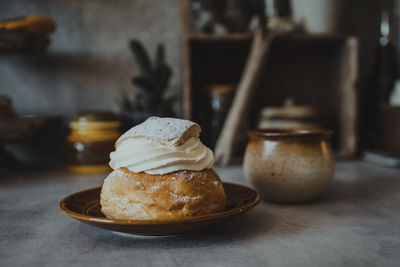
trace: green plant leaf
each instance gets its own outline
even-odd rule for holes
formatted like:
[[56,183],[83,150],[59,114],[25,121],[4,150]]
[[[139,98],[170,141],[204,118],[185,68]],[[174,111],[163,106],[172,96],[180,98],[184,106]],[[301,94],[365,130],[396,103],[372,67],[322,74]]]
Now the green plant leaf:
[[159,66],[164,64],[165,60],[165,50],[163,44],[158,44],[156,49],[154,61],[154,71],[156,71]]
[[162,94],[164,93],[168,86],[168,83],[172,72],[169,66],[165,64],[162,64],[158,66],[159,67],[155,70],[155,74],[154,76],[156,77],[157,81],[158,84]]
[[148,76],[152,76],[152,71],[150,58],[149,58],[148,54],[141,43],[139,41],[135,40],[131,40],[130,43],[130,47],[133,54],[137,62],[137,64],[142,75]]
[[143,90],[150,94],[157,94],[158,85],[157,84],[154,80],[145,76],[137,76],[132,79],[132,83],[138,87],[142,90]]
[[141,43],[137,40],[130,40],[130,47],[138,65],[141,75],[134,77],[132,80],[133,85],[139,90],[133,99],[128,96],[124,96],[121,101],[121,106],[134,110],[155,110],[170,104],[170,101],[164,101],[164,95],[168,85],[172,72],[170,67],[165,63],[165,50],[163,44],[158,44],[155,52],[153,65],[147,52]]
[[121,108],[124,110],[129,110],[129,111],[134,109],[134,105],[133,102],[129,96],[126,91],[121,91],[120,94],[120,96],[118,100],[120,103]]
[[152,105],[152,96],[149,94],[139,94],[140,97],[139,100],[141,110],[150,110]]
[[155,55],[154,71],[154,76],[158,85],[158,88],[160,92],[160,94],[164,94],[166,89],[167,89],[169,80],[171,75],[171,70],[169,66],[165,63],[165,50],[163,44],[158,44]]

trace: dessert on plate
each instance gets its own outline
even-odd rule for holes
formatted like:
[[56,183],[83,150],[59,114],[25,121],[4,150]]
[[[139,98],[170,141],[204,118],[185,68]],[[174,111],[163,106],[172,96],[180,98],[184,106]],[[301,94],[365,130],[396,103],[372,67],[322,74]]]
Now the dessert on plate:
[[193,122],[181,119],[152,117],[144,122],[130,129],[117,140],[115,151],[110,154],[112,171],[105,180],[101,191],[100,202],[104,214],[108,217],[116,219],[141,220],[150,220],[177,219],[208,214],[223,210],[226,203],[226,197],[221,180],[217,173],[212,169],[214,162],[213,152],[198,140],[201,130],[199,125]]

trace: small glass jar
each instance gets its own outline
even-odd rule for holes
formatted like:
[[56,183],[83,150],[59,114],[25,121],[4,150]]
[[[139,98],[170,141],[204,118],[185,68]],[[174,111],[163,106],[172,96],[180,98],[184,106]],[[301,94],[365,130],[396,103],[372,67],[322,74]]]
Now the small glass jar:
[[120,137],[119,127],[121,126],[117,116],[110,112],[106,111],[82,111],[76,115],[73,121],[69,125],[71,129],[71,132],[67,139],[67,167],[68,171],[76,173],[96,173],[107,172],[111,170],[108,164],[109,162],[109,154],[114,150],[115,142]]
[[210,98],[210,104],[212,113],[211,118],[211,147],[214,148],[217,142],[220,133],[222,129],[230,108],[234,94],[235,88],[235,84],[223,84],[217,85],[211,85],[207,86]]

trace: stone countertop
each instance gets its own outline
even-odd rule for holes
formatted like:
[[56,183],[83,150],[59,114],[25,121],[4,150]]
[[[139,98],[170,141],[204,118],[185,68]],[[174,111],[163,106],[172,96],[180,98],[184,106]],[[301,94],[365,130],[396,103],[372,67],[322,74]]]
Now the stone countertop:
[[[400,170],[383,168],[360,162],[337,162],[335,177],[327,193],[318,200],[308,204],[282,205],[263,202],[247,214],[217,226],[211,231],[184,236],[157,238],[127,238],[79,222],[63,214],[59,209],[59,201],[68,194],[91,187],[101,185],[104,175],[84,175],[76,176],[62,172],[44,172],[33,174],[20,174],[0,178],[0,266],[182,266],[396,266],[400,265]],[[240,167],[216,168],[223,180],[247,185],[241,166]]]

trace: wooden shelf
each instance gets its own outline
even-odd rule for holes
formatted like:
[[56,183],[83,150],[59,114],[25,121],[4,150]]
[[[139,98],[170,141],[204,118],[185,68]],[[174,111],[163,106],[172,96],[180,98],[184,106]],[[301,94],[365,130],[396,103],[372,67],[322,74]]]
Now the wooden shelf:
[[248,33],[228,34],[219,35],[195,33],[196,34],[189,34],[185,36],[185,37],[187,41],[206,41],[204,42],[213,41],[225,41],[246,40],[251,40],[252,38],[252,34]]
[[[322,126],[334,130],[333,143],[338,155],[346,157],[355,155],[357,146],[357,138],[356,120],[357,114],[356,87],[358,52],[358,40],[354,37],[337,34],[295,34],[278,36],[273,42],[264,75],[252,106],[248,123],[251,128],[255,126],[261,109],[266,106],[281,106],[285,98],[292,97],[300,105],[311,105],[320,111]],[[203,129],[204,143],[209,143],[211,129],[210,120],[211,112],[209,95],[205,89],[209,84],[238,84],[245,64],[252,39],[252,33],[219,35],[212,35],[192,33],[188,31],[188,27],[183,27],[184,73],[183,108],[185,118],[193,120],[199,123]]]
[[[347,36],[340,34],[314,34],[299,33],[295,34],[278,36],[277,39],[280,40],[286,40],[291,42],[312,43],[323,43],[336,42],[334,41],[340,42],[344,40]],[[195,33],[185,34],[184,37],[185,41],[197,41],[202,42],[217,41],[215,42],[222,41],[248,41],[252,39],[253,35],[252,33],[235,33],[217,35],[213,34]]]

